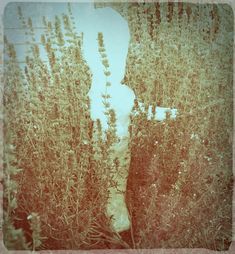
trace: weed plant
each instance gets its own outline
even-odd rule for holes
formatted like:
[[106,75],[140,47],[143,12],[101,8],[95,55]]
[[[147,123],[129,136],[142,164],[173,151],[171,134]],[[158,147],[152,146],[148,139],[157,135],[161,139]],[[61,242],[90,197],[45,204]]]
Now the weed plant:
[[[232,9],[225,4],[212,5],[177,3],[155,3],[155,4],[121,3],[98,4],[111,6],[128,20],[131,33],[126,72],[123,82],[133,89],[138,100],[145,104],[146,112],[140,111],[136,100],[129,128],[130,138],[131,161],[127,183],[126,200],[131,218],[130,236],[123,239],[112,231],[109,217],[105,214],[109,188],[115,185],[111,172],[117,170],[118,158],[115,158],[113,148],[116,141],[115,126],[115,112],[109,109],[108,94],[103,96],[110,127],[103,138],[100,121],[93,122],[90,118],[88,92],[90,88],[92,76],[83,58],[81,49],[82,37],[77,35],[75,30],[70,5],[66,16],[56,17],[54,23],[44,20],[45,31],[41,38],[41,42],[48,55],[48,64],[40,58],[40,50],[36,43],[32,43],[31,52],[26,58],[26,66],[24,72],[19,67],[13,45],[5,39],[5,74],[4,117],[5,121],[4,198],[4,231],[5,245],[10,249],[66,249],[117,248],[209,248],[215,250],[227,250],[231,242],[232,232],[232,128],[232,105],[233,20]],[[177,108],[179,113],[174,121],[167,112],[166,121],[160,122],[147,118],[148,105]],[[19,13],[22,23],[35,41],[32,21],[27,21],[19,8]],[[105,51],[101,33],[99,39],[99,48]],[[106,73],[108,75],[108,60],[102,58]]]
[[[107,108],[106,112],[110,127],[103,138],[101,125],[99,121],[93,122],[90,117],[90,107],[88,94],[91,84],[91,73],[83,58],[81,50],[82,37],[77,35],[72,22],[73,17],[70,6],[68,5],[68,14],[57,18],[52,22],[43,17],[43,22],[45,30],[41,37],[41,44],[47,53],[48,63],[41,58],[39,46],[36,42],[34,28],[31,20],[26,20],[20,8],[18,10],[21,22],[32,38],[31,53],[26,56],[26,65],[24,71],[19,67],[14,47],[5,37],[5,92],[4,97],[5,115],[5,146],[13,146],[15,155],[11,161],[7,158],[12,155],[5,149],[5,222],[4,227],[5,245],[9,248],[24,249],[27,242],[31,250],[46,249],[74,249],[107,248],[108,244],[122,246],[115,233],[111,231],[110,219],[106,214],[106,209],[110,186],[115,184],[110,172],[117,170],[114,165],[111,147],[115,141],[115,113]],[[25,234],[20,235],[13,245],[11,236],[12,232],[9,225],[16,230],[24,229]],[[26,239],[22,241],[22,245],[18,245],[18,241],[25,235]],[[10,183],[14,184],[14,190],[10,185]]]
[[[128,179],[126,200],[132,217],[132,229],[131,243],[136,248],[208,248],[216,250],[225,250],[229,248],[232,235],[232,188],[233,184],[232,167],[233,93],[232,87],[233,79],[232,75],[233,49],[233,18],[232,9],[227,5],[190,4],[180,3],[130,4],[126,5],[118,3],[111,5],[128,20],[132,38],[130,44],[124,83],[132,87],[139,101],[144,102],[146,108],[146,112],[135,114],[139,111],[137,103],[134,109],[130,128],[131,142],[131,162]],[[164,122],[158,122],[147,119],[147,110],[149,105],[177,108],[179,113],[175,120],[171,120],[168,113]]]

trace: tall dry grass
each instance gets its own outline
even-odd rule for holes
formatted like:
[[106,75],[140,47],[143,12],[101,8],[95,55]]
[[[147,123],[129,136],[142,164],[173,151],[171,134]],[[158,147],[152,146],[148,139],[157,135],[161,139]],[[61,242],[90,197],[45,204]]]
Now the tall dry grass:
[[[23,72],[17,63],[16,53],[12,44],[5,39],[5,51],[8,59],[5,63],[5,92],[4,96],[5,116],[5,145],[13,147],[14,160],[5,165],[5,178],[17,185],[12,198],[18,202],[11,210],[5,210],[5,232],[8,232],[8,223],[7,218],[11,217],[11,223],[16,229],[21,228],[25,231],[26,241],[31,249],[72,249],[107,248],[111,243],[114,247],[123,245],[122,240],[112,231],[109,218],[106,213],[107,202],[109,195],[109,188],[115,184],[111,171],[117,170],[114,162],[112,145],[115,141],[115,115],[108,107],[106,111],[110,126],[103,138],[100,121],[93,122],[90,117],[90,107],[88,94],[91,84],[91,73],[83,58],[81,50],[82,37],[77,35],[72,22],[73,17],[71,9],[68,4],[68,14],[61,17],[56,17],[53,23],[42,17],[45,30],[41,37],[41,43],[47,54],[48,62],[42,59],[39,46],[36,42],[34,28],[31,20],[27,20],[19,7],[19,16],[23,26],[31,35],[32,45],[30,49],[30,54],[26,56],[26,65]],[[5,245],[10,248],[24,248],[25,246],[17,245],[18,238],[15,239],[16,246],[10,244],[11,238],[5,233]],[[5,207],[11,206],[12,199],[7,197],[9,187],[6,179],[5,184]],[[10,156],[6,149],[5,156],[5,162]],[[34,223],[41,226],[31,225],[35,217]],[[16,167],[15,171],[11,167]]]
[[[83,59],[81,49],[82,37],[77,35],[72,23],[72,12],[69,6],[68,15],[55,18],[55,22],[51,23],[44,18],[45,29],[41,42],[47,52],[49,66],[41,60],[39,47],[33,43],[30,54],[26,59],[26,67],[24,72],[19,68],[13,45],[5,40],[5,49],[9,59],[5,63],[5,181],[4,202],[5,208],[4,227],[5,245],[11,249],[54,249],[129,248],[191,248],[200,247],[221,250],[227,250],[231,242],[232,232],[232,188],[233,184],[232,169],[232,99],[233,13],[229,5],[200,5],[177,3],[158,3],[152,4],[130,4],[116,3],[110,4],[128,20],[131,33],[131,39],[127,62],[126,74],[123,82],[133,89],[139,101],[143,102],[147,108],[151,105],[178,108],[179,114],[174,121],[168,117],[163,123],[147,119],[147,113],[140,112],[136,103],[131,117],[130,136],[131,162],[127,186],[126,201],[131,217],[131,230],[122,234],[123,238],[111,231],[110,221],[105,212],[109,187],[115,184],[110,173],[119,163],[113,157],[113,143],[115,139],[115,116],[112,111],[107,111],[110,121],[110,128],[105,140],[102,137],[102,129],[99,121],[92,123],[89,113],[89,100],[87,96],[91,83],[91,74]],[[25,29],[31,32],[34,38],[33,25],[25,20],[23,14],[19,13]],[[36,225],[32,225],[32,217],[36,220]]]

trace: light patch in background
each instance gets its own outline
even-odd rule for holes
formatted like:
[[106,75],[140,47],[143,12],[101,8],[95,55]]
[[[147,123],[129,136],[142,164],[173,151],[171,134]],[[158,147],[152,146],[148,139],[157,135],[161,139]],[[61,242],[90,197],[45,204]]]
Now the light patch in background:
[[[112,85],[107,91],[110,96],[111,107],[115,110],[117,117],[117,132],[118,136],[128,136],[129,115],[134,104],[135,95],[132,89],[120,83],[123,78],[125,73],[126,61],[130,39],[130,34],[128,25],[125,19],[118,13],[110,7],[100,8],[94,8],[92,3],[72,3],[71,6],[73,13],[78,34],[83,33],[84,42],[82,46],[83,55],[92,73],[92,86],[89,92],[89,96],[91,100],[91,116],[94,120],[100,118],[104,130],[108,127],[101,95],[105,93],[105,85],[106,81],[110,81]],[[30,36],[25,34],[25,32],[21,27],[17,12],[17,6],[21,6],[24,16],[32,18],[33,26],[40,29],[35,29],[36,42],[40,44],[40,37],[43,32],[43,28],[42,17],[44,16],[49,20],[53,22],[56,15],[60,16],[64,13],[67,13],[67,4],[63,3],[58,4],[54,3],[20,3],[18,4],[8,4],[5,10],[4,17],[4,22],[6,25],[5,34],[11,43],[15,44],[16,51],[21,67],[24,68],[24,64],[25,58],[29,51],[29,45],[23,43],[30,42]],[[98,32],[102,32],[104,37],[104,43],[110,67],[111,76],[107,80],[104,74],[104,68],[102,64],[100,55],[98,51]],[[156,107],[156,120],[163,121],[166,117],[166,112],[171,110],[171,117],[176,118],[177,109],[172,109],[165,107]],[[43,47],[39,45],[42,59],[47,61],[47,55]],[[149,108],[148,120],[151,118],[151,109]],[[8,28],[16,28],[14,29],[6,29]]]

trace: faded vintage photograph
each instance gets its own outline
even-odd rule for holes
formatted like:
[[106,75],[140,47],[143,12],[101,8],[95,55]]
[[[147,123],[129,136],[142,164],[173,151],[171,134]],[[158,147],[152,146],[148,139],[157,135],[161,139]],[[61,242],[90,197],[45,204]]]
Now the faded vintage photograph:
[[233,60],[234,16],[232,6],[223,3],[153,2],[138,1],[102,2],[91,1],[82,3],[12,2],[5,7],[3,20],[4,42],[4,84],[3,107],[4,112],[3,205],[3,238],[6,249],[38,251],[48,250],[142,249],[199,248],[221,251],[229,250],[232,240],[233,149]]

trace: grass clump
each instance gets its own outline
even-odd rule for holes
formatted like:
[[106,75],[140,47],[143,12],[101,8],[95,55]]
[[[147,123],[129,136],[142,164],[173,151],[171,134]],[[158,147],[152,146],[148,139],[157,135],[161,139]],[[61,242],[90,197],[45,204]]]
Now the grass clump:
[[[33,243],[28,247],[33,250],[48,249],[75,249],[106,248],[110,243],[114,246],[123,246],[112,231],[109,218],[106,213],[106,208],[110,186],[114,184],[110,172],[116,169],[111,161],[113,159],[111,147],[115,138],[115,114],[111,111],[107,111],[110,127],[104,137],[100,122],[93,122],[90,117],[90,102],[87,94],[91,85],[91,73],[83,58],[81,49],[82,37],[77,35],[72,24],[72,14],[70,6],[68,6],[68,15],[64,14],[63,17],[55,17],[54,23],[43,18],[45,30],[41,37],[42,50],[36,42],[32,21],[27,24],[20,8],[19,10],[20,20],[30,34],[32,42],[30,52],[25,58],[26,64],[23,72],[19,66],[14,47],[6,38],[5,43],[6,56],[5,67],[5,92],[4,96],[5,116],[5,144],[14,146],[15,161],[5,167],[6,176],[4,180],[7,184],[7,169],[14,166],[21,169],[18,173],[13,175],[12,181],[17,184],[16,190],[12,195],[12,201],[5,198],[6,216],[4,221],[6,230],[13,223],[15,229],[20,231],[26,242]],[[13,249],[18,247],[11,243],[11,236],[4,231],[6,248]],[[9,209],[13,199],[18,201],[14,208],[14,217]],[[45,51],[47,58],[47,63],[41,56],[41,50]],[[23,241],[19,249],[26,249]],[[5,193],[8,193],[10,187],[6,186]]]
[[[233,110],[232,101],[232,48],[233,41],[232,10],[223,5],[175,4],[158,3],[154,5],[128,5],[128,16],[132,33],[132,37],[127,65],[126,82],[135,90],[137,97],[145,103],[147,109],[149,105],[154,105],[177,108],[178,112],[176,119],[172,121],[168,115],[163,123],[146,119],[147,114],[133,115],[131,129],[131,152],[132,156],[127,187],[127,203],[131,211],[135,245],[138,248],[209,248],[215,250],[227,250],[231,242],[232,232],[232,133],[233,127],[232,114]],[[154,11],[160,12],[162,20],[158,20]]]
[[[132,88],[135,92],[137,99],[145,104],[146,112],[140,112],[137,103],[133,112],[130,130],[131,163],[129,171],[126,200],[132,219],[132,229],[127,238],[134,248],[206,248],[217,250],[228,250],[232,239],[232,140],[233,120],[232,92],[233,18],[232,9],[227,5],[219,4],[157,3],[105,3],[98,6],[111,6],[127,19],[131,33],[131,38],[127,62],[126,74],[123,82]],[[149,106],[159,106],[177,108],[178,114],[175,120],[171,120],[168,115],[163,123],[147,119],[147,111]]]

